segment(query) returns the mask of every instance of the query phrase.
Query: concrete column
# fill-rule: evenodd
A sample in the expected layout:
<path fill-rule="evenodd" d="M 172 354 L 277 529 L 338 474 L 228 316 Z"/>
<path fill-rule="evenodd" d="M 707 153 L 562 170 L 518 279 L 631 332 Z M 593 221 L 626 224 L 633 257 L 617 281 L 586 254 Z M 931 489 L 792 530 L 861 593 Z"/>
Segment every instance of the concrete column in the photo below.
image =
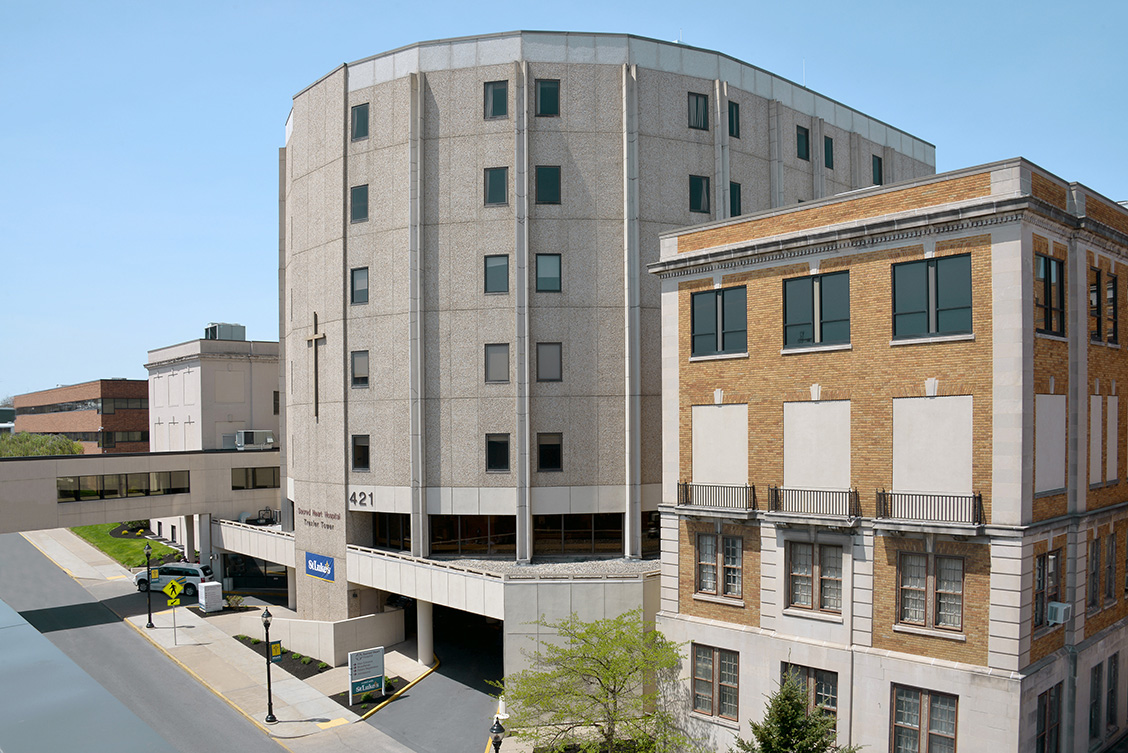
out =
<path fill-rule="evenodd" d="M 624 221 L 623 231 L 624 293 L 624 352 L 625 394 L 624 413 L 625 421 L 624 454 L 625 476 L 624 556 L 633 559 L 641 558 L 641 405 L 640 286 L 639 231 L 637 66 L 623 65 L 623 143 Z"/>
<path fill-rule="evenodd" d="M 183 531 L 184 553 L 185 560 L 189 562 L 196 562 L 194 554 L 196 549 L 195 522 L 195 515 L 186 515 L 181 520 Z"/>
<path fill-rule="evenodd" d="M 527 220 L 529 195 L 528 134 L 527 122 L 529 103 L 526 93 L 527 63 L 515 63 L 514 130 L 514 166 L 515 170 L 514 191 L 514 253 L 516 280 L 514 295 L 515 317 L 515 365 L 516 383 L 515 402 L 516 424 L 515 446 L 516 450 L 516 561 L 524 563 L 530 562 L 533 555 L 533 539 L 531 493 L 531 437 L 529 431 L 529 379 L 528 269 L 529 265 L 528 251 L 529 243 Z"/>
<path fill-rule="evenodd" d="M 433 603 L 417 600 L 417 661 L 424 666 L 431 666 L 434 660 L 433 635 Z"/>
<path fill-rule="evenodd" d="M 781 122 L 780 103 L 773 99 L 769 104 L 769 140 L 770 160 L 769 164 L 770 198 L 771 209 L 784 205 L 783 166 L 783 134 L 781 134 Z"/>
<path fill-rule="evenodd" d="M 410 77 L 411 84 L 409 146 L 410 156 L 409 205 L 409 363 L 410 404 L 411 522 L 411 554 L 417 557 L 429 556 L 429 521 L 426 506 L 425 447 L 425 428 L 424 287 L 422 235 L 423 209 L 423 75 L 412 73 Z"/>
<path fill-rule="evenodd" d="M 296 568 L 287 567 L 287 608 L 296 611 L 297 607 L 296 582 Z"/>
<path fill-rule="evenodd" d="M 195 516 L 199 526 L 198 548 L 200 553 L 199 562 L 205 565 L 211 565 L 214 571 L 211 532 L 211 514 L 206 513 Z"/>

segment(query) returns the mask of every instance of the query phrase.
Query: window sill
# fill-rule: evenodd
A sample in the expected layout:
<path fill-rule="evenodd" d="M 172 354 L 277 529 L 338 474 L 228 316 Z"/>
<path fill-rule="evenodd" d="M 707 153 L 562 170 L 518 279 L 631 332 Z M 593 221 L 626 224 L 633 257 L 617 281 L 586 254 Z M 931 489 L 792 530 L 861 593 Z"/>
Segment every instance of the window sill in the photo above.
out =
<path fill-rule="evenodd" d="M 1091 345 L 1105 347 L 1112 349 L 1119 349 L 1120 347 L 1119 342 L 1109 342 L 1102 340 L 1090 340 L 1089 343 Z"/>
<path fill-rule="evenodd" d="M 1069 342 L 1068 338 L 1063 335 L 1058 335 L 1046 332 L 1036 332 L 1035 335 L 1038 338 L 1060 342 Z"/>
<path fill-rule="evenodd" d="M 1046 497 L 1053 496 L 1061 494 L 1066 493 L 1067 489 L 1063 486 L 1062 488 L 1047 490 L 1035 493 L 1034 498 L 1036 499 Z"/>
<path fill-rule="evenodd" d="M 845 351 L 852 350 L 852 343 L 842 343 L 840 344 L 818 345 L 799 347 L 794 347 L 781 349 L 780 355 L 793 355 L 822 352 Z"/>
<path fill-rule="evenodd" d="M 488 469 L 487 467 L 486 472 L 488 474 L 507 474 L 511 473 L 511 469 Z"/>
<path fill-rule="evenodd" d="M 362 385 L 353 384 L 352 386 L 351 384 L 351 389 L 358 390 L 363 390 L 368 389 L 368 384 Z"/>
<path fill-rule="evenodd" d="M 740 722 L 715 715 L 710 715 L 693 709 L 692 713 L 693 717 L 709 722 L 718 724 L 725 727 L 736 730 L 740 730 Z"/>
<path fill-rule="evenodd" d="M 689 360 L 691 362 L 697 362 L 734 359 L 744 358 L 748 358 L 748 353 L 745 351 L 738 353 L 726 353 L 704 356 L 691 356 Z"/>
<path fill-rule="evenodd" d="M 355 466 L 352 470 L 353 473 L 366 473 L 364 474 L 370 473 L 370 468 L 355 468 Z"/>
<path fill-rule="evenodd" d="M 742 598 L 738 598 L 718 596 L 710 594 L 697 592 L 693 596 L 694 601 L 699 601 L 720 604 L 733 607 L 744 608 L 745 604 Z"/>
<path fill-rule="evenodd" d="M 368 218 L 363 218 L 365 219 L 354 219 L 350 220 L 350 224 L 359 224 L 368 222 Z"/>
<path fill-rule="evenodd" d="M 893 627 L 894 632 L 898 632 L 937 638 L 961 642 L 966 642 L 967 638 L 963 633 L 946 631 L 902 624 L 894 624 Z"/>
<path fill-rule="evenodd" d="M 841 614 L 826 613 L 818 611 L 792 607 L 788 607 L 783 610 L 784 616 L 794 617 L 836 624 L 844 624 L 844 620 Z"/>
<path fill-rule="evenodd" d="M 890 341 L 890 347 L 897 346 L 946 343 L 947 342 L 974 341 L 975 337 L 974 333 L 966 333 L 962 334 L 943 335 L 920 337 L 915 337 L 900 339 L 895 339 Z"/>
<path fill-rule="evenodd" d="M 504 291 L 485 291 L 483 295 L 492 296 L 505 296 L 509 294 L 508 290 Z"/>

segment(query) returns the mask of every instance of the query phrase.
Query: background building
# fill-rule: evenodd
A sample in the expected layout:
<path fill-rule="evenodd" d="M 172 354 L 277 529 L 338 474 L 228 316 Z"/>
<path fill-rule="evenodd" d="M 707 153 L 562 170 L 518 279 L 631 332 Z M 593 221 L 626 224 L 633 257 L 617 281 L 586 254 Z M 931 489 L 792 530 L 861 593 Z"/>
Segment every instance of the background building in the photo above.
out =
<path fill-rule="evenodd" d="M 148 389 L 145 380 L 105 379 L 14 396 L 15 432 L 27 432 L 35 434 L 60 434 L 81 443 L 86 454 L 143 452 L 148 450 Z"/>
<path fill-rule="evenodd" d="M 1009 160 L 664 235 L 661 261 L 651 267 L 663 283 L 664 516 L 661 628 L 675 641 L 691 641 L 686 719 L 721 750 L 739 730 L 744 736 L 783 672 L 795 672 L 809 686 L 811 703 L 837 714 L 839 739 L 877 750 L 1100 750 L 1120 736 L 1128 710 L 1121 656 L 1128 644 L 1128 507 L 1126 423 L 1118 395 L 1128 371 L 1120 342 L 1128 251 L 1128 211 L 1080 184 L 1066 182 L 1023 160 Z"/>

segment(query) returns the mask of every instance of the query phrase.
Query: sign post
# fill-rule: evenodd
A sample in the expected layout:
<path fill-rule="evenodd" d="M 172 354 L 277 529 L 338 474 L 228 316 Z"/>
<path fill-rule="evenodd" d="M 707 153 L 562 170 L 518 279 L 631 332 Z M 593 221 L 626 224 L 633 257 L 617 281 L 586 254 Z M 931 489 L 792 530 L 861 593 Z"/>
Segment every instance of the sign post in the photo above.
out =
<path fill-rule="evenodd" d="M 349 703 L 351 707 L 364 693 L 379 689 L 381 695 L 384 691 L 384 678 L 385 674 L 384 647 L 376 647 L 369 649 L 352 652 L 348 654 L 349 678 Z"/>
<path fill-rule="evenodd" d="M 178 645 L 176 632 L 175 607 L 180 604 L 179 595 L 185 589 L 179 579 L 173 579 L 168 582 L 162 591 L 168 595 L 168 606 L 173 607 L 172 613 L 174 640 L 174 645 Z"/>

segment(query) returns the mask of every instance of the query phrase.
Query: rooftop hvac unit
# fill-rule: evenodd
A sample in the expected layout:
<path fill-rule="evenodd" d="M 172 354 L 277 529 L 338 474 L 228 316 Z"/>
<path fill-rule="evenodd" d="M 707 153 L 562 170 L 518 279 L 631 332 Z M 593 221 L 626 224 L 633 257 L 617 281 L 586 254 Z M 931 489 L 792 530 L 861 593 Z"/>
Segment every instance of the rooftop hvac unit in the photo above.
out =
<path fill-rule="evenodd" d="M 245 326 L 240 324 L 218 323 L 209 323 L 205 329 L 205 340 L 224 340 L 245 341 L 246 337 Z"/>
<path fill-rule="evenodd" d="M 1071 616 L 1071 605 L 1067 603 L 1057 602 L 1049 602 L 1047 606 L 1047 625 L 1054 625 L 1063 624 L 1069 620 Z"/>
<path fill-rule="evenodd" d="M 235 436 L 235 444 L 237 450 L 253 450 L 272 449 L 274 445 L 274 439 L 272 430 L 238 430 Z"/>

